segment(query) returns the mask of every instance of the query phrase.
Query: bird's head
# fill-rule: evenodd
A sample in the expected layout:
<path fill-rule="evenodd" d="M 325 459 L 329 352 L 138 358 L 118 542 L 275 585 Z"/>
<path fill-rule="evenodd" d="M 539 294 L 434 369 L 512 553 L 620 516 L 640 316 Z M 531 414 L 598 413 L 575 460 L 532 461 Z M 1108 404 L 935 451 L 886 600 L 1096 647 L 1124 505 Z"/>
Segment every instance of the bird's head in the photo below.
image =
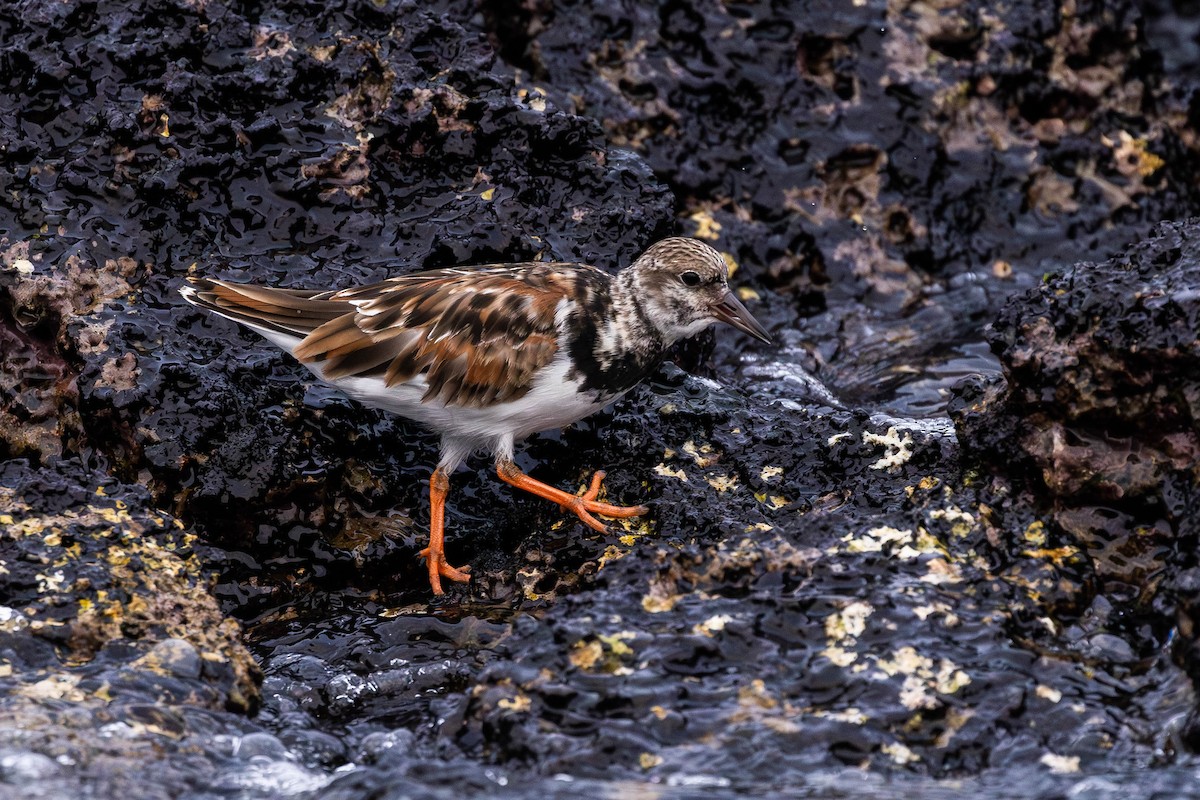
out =
<path fill-rule="evenodd" d="M 649 247 L 629 268 L 634 287 L 646 315 L 668 344 L 693 335 L 716 322 L 724 322 L 766 343 L 771 341 L 768 332 L 753 317 L 728 287 L 728 266 L 721 254 L 708 245 L 695 239 L 676 237 L 662 240 Z"/>

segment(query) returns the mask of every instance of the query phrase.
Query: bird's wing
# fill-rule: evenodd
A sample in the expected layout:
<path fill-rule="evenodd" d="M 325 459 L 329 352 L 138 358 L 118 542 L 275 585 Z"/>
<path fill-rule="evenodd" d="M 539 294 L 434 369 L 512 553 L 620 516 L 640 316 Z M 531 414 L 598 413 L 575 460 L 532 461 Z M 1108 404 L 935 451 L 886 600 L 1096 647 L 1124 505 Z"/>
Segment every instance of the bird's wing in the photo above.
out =
<path fill-rule="evenodd" d="M 588 284 L 608 278 L 601 271 L 579 265 L 530 264 L 505 267 L 435 270 L 397 277 L 369 286 L 344 290 L 327 296 L 327 301 L 349 303 L 355 310 L 325 322 L 308 334 L 293 352 L 303 362 L 320 362 L 328 379 L 379 374 L 389 387 L 423 376 L 427 388 L 422 401 L 438 400 L 449 405 L 481 407 L 518 398 L 528 391 L 538 370 L 550 362 L 558 348 L 557 316 L 564 303 L 575 302 Z"/>

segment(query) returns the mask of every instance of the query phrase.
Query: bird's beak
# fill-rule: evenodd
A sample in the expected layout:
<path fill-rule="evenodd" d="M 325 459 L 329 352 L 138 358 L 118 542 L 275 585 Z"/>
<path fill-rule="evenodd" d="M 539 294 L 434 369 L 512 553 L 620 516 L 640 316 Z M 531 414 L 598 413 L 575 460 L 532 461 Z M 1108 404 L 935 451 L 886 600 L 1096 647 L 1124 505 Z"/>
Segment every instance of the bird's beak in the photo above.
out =
<path fill-rule="evenodd" d="M 726 323 L 756 338 L 765 343 L 771 344 L 770 335 L 766 330 L 749 312 L 731 291 L 727 290 L 722 299 L 711 307 L 712 315 L 715 319 Z"/>

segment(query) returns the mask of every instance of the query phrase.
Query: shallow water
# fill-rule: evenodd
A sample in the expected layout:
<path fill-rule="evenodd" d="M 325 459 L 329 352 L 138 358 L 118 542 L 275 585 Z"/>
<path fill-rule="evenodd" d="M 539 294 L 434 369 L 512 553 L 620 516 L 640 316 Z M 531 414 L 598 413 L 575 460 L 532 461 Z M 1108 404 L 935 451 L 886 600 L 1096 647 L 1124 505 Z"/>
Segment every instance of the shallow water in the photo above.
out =
<path fill-rule="evenodd" d="M 1161 730 L 1144 732 L 1158 743 L 1157 754 L 1119 749 L 1104 761 L 1046 758 L 1032 769 L 985 769 L 977 774 L 937 778 L 908 772 L 819 767 L 799 768 L 786 757 L 772 765 L 748 758 L 743 774 L 711 769 L 703 748 L 697 750 L 687 766 L 653 781 L 597 780 L 583 763 L 555 774 L 532 774 L 519 764 L 491 765 L 464 757 L 453 740 L 439 736 L 438 729 L 446 725 L 446 700 L 466 686 L 457 680 L 486 666 L 523 616 L 492 611 L 487 622 L 461 608 L 433 616 L 368 603 L 333 616 L 319 615 L 251 625 L 255 648 L 266 670 L 265 706 L 257 721 L 270 735 L 254 734 L 252 748 L 233 744 L 212 786 L 255 798 L 362 797 L 377 791 L 384 797 L 451 797 L 468 787 L 494 797 L 689 798 L 763 796 L 806 798 L 1029 798 L 1053 796 L 1089 800 L 1114 800 L 1128 795 L 1130 780 L 1138 783 L 1138 797 L 1200 797 L 1192 787 L 1200 774 L 1200 759 L 1181 753 L 1173 729 L 1190 711 L 1194 698 L 1187 678 L 1160 660 L 1159 679 L 1144 686 L 1137 703 L 1168 724 Z M 1167 762 L 1147 772 L 1144 768 L 1162 758 Z"/>
<path fill-rule="evenodd" d="M 744 389 L 789 402 L 827 405 L 836 408 L 861 408 L 895 416 L 919 419 L 944 418 L 952 387 L 963 379 L 976 377 L 988 379 L 1000 375 L 1000 364 L 985 342 L 978 340 L 946 345 L 936 353 L 928 353 L 917 363 L 902 357 L 894 361 L 882 359 L 864 374 L 834 375 L 834 379 L 845 378 L 846 386 L 840 389 L 831 388 L 794 361 L 788 359 L 788 352 L 774 353 L 768 358 L 750 357 L 743 362 L 739 373 L 748 379 Z"/>

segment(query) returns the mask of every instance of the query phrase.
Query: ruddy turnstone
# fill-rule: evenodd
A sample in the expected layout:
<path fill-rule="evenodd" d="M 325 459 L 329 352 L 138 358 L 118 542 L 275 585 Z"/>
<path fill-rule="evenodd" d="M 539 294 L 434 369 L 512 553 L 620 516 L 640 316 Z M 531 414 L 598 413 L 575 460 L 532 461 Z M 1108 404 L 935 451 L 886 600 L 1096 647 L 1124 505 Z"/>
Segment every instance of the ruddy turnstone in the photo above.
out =
<path fill-rule="evenodd" d="M 421 422 L 441 435 L 441 458 L 430 479 L 430 546 L 420 553 L 426 558 L 433 594 L 442 594 L 441 578 L 469 582 L 469 567 L 452 568 L 444 555 L 444 511 L 451 472 L 477 449 L 491 450 L 500 480 L 558 504 L 598 531 L 606 529 L 596 517 L 625 518 L 647 514 L 646 506 L 616 506 L 596 500 L 605 473 L 597 470 L 587 490 L 577 496 L 532 479 L 513 463 L 514 443 L 536 432 L 567 426 L 621 397 L 656 367 L 672 344 L 720 320 L 767 343 L 770 337 L 729 289 L 727 263 L 715 249 L 692 238 L 669 238 L 652 245 L 630 266 L 614 276 L 587 264 L 541 262 L 423 271 L 344 291 L 280 289 L 195 277 L 181 291 L 188 302 L 245 325 L 293 355 L 323 381 L 362 403 Z"/>

